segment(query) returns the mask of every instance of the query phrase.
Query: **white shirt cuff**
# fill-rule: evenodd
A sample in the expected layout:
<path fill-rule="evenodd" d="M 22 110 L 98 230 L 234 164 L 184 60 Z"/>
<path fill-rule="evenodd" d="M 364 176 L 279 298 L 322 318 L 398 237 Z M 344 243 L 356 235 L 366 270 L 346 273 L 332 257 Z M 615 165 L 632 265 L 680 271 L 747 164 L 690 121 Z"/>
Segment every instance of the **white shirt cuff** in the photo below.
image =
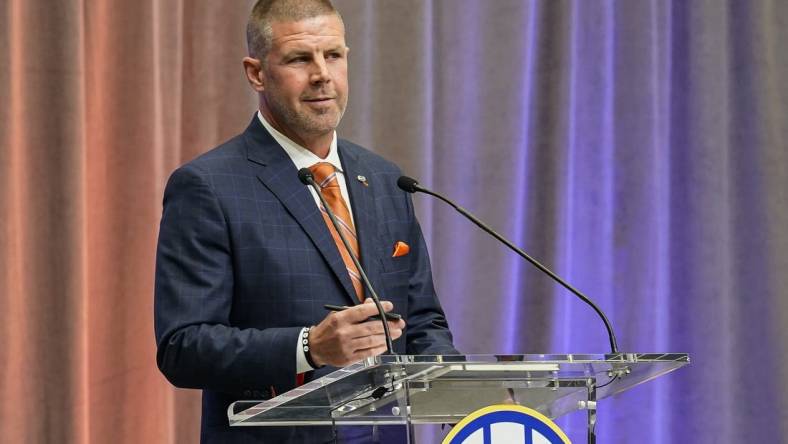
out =
<path fill-rule="evenodd" d="M 299 333 L 296 346 L 297 346 L 296 353 L 296 369 L 297 373 L 303 373 L 314 370 L 314 368 L 310 366 L 306 358 L 305 352 L 303 350 L 302 338 L 306 328 L 302 328 L 302 329 Z"/>

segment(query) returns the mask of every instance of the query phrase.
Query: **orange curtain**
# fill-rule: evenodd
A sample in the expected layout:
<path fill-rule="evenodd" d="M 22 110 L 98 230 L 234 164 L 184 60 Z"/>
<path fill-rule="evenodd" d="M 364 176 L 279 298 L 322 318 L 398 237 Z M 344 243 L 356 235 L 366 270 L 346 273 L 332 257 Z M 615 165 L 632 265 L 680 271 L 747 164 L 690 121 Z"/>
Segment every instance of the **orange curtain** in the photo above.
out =
<path fill-rule="evenodd" d="M 152 320 L 153 267 L 162 191 L 168 174 L 179 164 L 243 129 L 255 108 L 254 97 L 245 86 L 240 61 L 244 54 L 244 26 L 251 2 L 233 5 L 212 1 L 167 1 L 5 0 L 0 10 L 0 172 L 0 332 L 0 366 L 0 434 L 2 442 L 197 442 L 199 431 L 199 392 L 173 389 L 156 368 Z"/>

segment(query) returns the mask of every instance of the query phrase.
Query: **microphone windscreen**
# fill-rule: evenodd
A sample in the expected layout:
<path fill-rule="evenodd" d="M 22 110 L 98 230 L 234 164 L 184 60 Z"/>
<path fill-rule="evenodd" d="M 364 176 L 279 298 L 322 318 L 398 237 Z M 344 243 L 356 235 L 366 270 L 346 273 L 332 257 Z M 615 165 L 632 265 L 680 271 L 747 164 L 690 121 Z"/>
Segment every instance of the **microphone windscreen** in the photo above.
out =
<path fill-rule="evenodd" d="M 409 193 L 414 193 L 418 191 L 418 181 L 410 177 L 406 176 L 402 176 L 397 180 L 397 184 L 400 189 Z"/>
<path fill-rule="evenodd" d="M 300 181 L 305 185 L 309 185 L 310 183 L 310 179 L 313 179 L 313 174 L 310 169 L 305 167 L 306 168 L 301 168 L 298 172 L 298 176 Z"/>

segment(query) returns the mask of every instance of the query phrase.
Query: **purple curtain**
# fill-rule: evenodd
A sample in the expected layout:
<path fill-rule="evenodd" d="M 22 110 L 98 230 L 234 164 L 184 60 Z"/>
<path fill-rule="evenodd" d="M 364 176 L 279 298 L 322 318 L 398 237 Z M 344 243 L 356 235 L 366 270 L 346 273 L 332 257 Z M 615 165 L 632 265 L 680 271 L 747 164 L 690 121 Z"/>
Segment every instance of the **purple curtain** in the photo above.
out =
<path fill-rule="evenodd" d="M 599 442 L 776 442 L 788 432 L 788 392 L 780 382 L 788 371 L 788 272 L 788 86 L 788 58 L 781 57 L 788 3 L 773 1 L 689 2 L 681 1 L 476 1 L 338 2 L 348 23 L 354 92 L 343 133 L 396 159 L 425 185 L 450 195 L 594 298 L 611 317 L 623 352 L 688 352 L 693 362 L 689 367 L 601 403 L 598 428 Z M 421 218 L 430 244 L 437 286 L 461 350 L 477 353 L 605 353 L 609 348 L 603 325 L 586 306 L 442 204 L 419 195 Z M 582 440 L 583 415 L 561 423 Z"/>

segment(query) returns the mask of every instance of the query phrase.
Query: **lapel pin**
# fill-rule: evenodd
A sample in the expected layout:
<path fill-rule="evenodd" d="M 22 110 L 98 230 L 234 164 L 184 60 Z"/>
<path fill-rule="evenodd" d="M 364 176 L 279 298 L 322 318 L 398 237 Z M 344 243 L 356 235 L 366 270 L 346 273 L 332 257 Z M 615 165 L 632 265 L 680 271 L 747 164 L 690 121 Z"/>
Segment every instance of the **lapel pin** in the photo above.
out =
<path fill-rule="evenodd" d="M 368 182 L 366 177 L 362 175 L 358 175 L 357 178 L 357 180 L 363 184 L 365 186 L 369 186 Z"/>

